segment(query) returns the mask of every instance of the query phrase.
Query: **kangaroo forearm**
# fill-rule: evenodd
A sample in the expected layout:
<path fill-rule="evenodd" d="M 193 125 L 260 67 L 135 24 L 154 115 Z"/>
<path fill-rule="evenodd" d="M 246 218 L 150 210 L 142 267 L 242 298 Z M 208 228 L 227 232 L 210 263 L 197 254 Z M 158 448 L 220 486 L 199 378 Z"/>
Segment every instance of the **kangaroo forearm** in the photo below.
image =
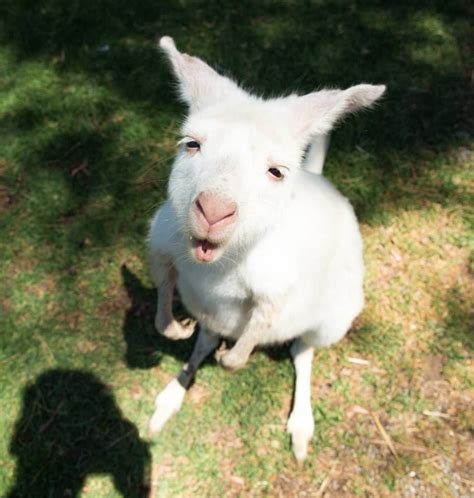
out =
<path fill-rule="evenodd" d="M 164 329 L 174 320 L 172 309 L 174 287 L 176 283 L 176 273 L 172 265 L 163 265 L 161 281 L 158 286 L 158 305 L 157 316 L 159 324 Z"/>
<path fill-rule="evenodd" d="M 271 304 L 267 303 L 258 303 L 254 308 L 248 321 L 243 330 L 241 335 L 232 349 L 222 356 L 221 361 L 222 365 L 229 369 L 234 370 L 243 367 L 247 362 L 250 355 L 258 344 L 268 342 L 267 339 L 271 331 L 274 318 L 273 308 Z"/>

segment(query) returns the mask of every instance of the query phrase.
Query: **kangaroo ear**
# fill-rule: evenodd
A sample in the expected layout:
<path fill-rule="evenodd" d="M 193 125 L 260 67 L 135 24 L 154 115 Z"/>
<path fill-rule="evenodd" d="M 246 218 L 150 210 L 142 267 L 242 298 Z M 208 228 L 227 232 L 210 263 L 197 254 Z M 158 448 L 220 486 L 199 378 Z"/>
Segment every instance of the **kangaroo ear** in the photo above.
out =
<path fill-rule="evenodd" d="M 343 90 L 324 90 L 311 93 L 300 97 L 292 96 L 288 98 L 292 100 L 291 105 L 294 116 L 295 128 L 298 135 L 302 135 L 308 136 L 327 133 L 341 117 L 347 114 L 372 105 L 385 91 L 385 85 L 377 85 L 362 84 Z"/>
<path fill-rule="evenodd" d="M 204 62 L 200 59 L 178 51 L 173 39 L 170 37 L 166 36 L 161 38 L 159 44 L 161 49 L 165 52 L 171 63 L 175 74 L 178 80 L 181 100 L 185 103 L 189 105 L 191 111 L 198 110 L 223 100 L 231 96 L 242 95 L 246 93 L 236 85 L 232 80 L 220 75 Z"/>

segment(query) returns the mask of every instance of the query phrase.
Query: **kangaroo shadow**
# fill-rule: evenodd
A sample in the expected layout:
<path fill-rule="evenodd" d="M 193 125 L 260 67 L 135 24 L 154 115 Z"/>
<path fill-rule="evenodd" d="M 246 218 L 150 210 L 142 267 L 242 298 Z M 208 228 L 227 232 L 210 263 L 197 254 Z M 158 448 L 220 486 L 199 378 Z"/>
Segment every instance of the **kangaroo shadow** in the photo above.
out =
<path fill-rule="evenodd" d="M 191 339 L 175 341 L 168 339 L 157 332 L 154 326 L 154 319 L 156 311 L 157 295 L 156 289 L 147 287 L 128 269 L 126 265 L 122 265 L 121 270 L 123 282 L 131 304 L 126 313 L 123 325 L 123 333 L 126 346 L 125 360 L 128 368 L 149 369 L 159 365 L 163 356 L 172 356 L 184 363 L 191 353 L 192 346 L 196 332 Z M 179 298 L 176 294 L 174 302 L 174 313 L 178 318 L 189 316 L 180 302 Z"/>
<path fill-rule="evenodd" d="M 131 368 L 149 369 L 159 365 L 163 356 L 171 355 L 183 363 L 189 358 L 196 333 L 190 339 L 174 341 L 161 336 L 154 327 L 154 318 L 156 310 L 157 294 L 156 289 L 144 286 L 140 279 L 129 270 L 126 265 L 122 265 L 121 270 L 124 285 L 131 303 L 124 320 L 123 331 L 126 348 L 125 358 L 127 366 Z M 273 361 L 287 361 L 289 357 L 288 344 L 261 348 L 261 350 Z M 175 294 L 173 309 L 174 315 L 179 318 L 189 317 L 189 313 L 185 309 L 180 300 L 179 295 Z M 207 359 L 204 363 L 215 363 L 212 359 Z M 227 342 L 233 345 L 233 340 Z"/>
<path fill-rule="evenodd" d="M 49 497 L 53 498 L 78 497 L 87 477 L 94 474 L 110 475 L 117 491 L 125 498 L 139 498 L 148 496 L 150 485 L 150 452 L 147 444 L 140 439 L 137 428 L 123 416 L 109 388 L 89 373 L 76 370 L 57 369 L 47 371 L 40 375 L 33 384 L 27 386 L 24 393 L 22 413 L 16 424 L 9 451 L 17 458 L 15 483 L 5 498 Z"/>

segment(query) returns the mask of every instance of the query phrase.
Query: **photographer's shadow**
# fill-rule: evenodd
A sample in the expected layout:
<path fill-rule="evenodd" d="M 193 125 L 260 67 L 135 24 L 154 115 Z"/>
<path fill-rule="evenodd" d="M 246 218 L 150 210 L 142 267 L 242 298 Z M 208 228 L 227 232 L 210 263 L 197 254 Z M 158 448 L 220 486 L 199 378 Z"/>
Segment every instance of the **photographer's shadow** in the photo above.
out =
<path fill-rule="evenodd" d="M 109 388 L 101 382 L 92 374 L 76 370 L 56 370 L 47 371 L 40 375 L 33 384 L 27 386 L 24 394 L 22 413 L 16 424 L 9 451 L 17 458 L 15 483 L 5 498 L 49 497 L 53 498 L 78 497 L 86 482 L 86 478 L 91 475 L 102 474 L 110 476 L 117 491 L 125 498 L 142 498 L 148 496 L 150 485 L 150 452 L 147 444 L 140 439 L 137 428 L 122 415 Z"/>

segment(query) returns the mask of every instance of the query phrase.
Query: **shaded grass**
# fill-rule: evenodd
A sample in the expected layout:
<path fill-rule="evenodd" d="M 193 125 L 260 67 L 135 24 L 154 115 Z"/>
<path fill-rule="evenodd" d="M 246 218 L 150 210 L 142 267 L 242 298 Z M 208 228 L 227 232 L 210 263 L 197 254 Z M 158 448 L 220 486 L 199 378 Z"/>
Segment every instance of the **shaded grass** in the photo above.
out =
<path fill-rule="evenodd" d="M 473 426 L 468 404 L 472 394 L 472 329 L 473 189 L 471 55 L 469 51 L 469 7 L 463 2 L 423 1 L 414 6 L 398 2 L 280 1 L 225 3 L 133 1 L 64 2 L 4 1 L 0 7 L 0 278 L 4 284 L 0 289 L 0 492 L 24 496 L 76 496 L 80 487 L 84 496 L 131 496 L 150 480 L 158 496 L 315 495 L 327 479 L 331 495 L 402 495 L 414 486 L 420 495 L 445 496 L 465 489 L 471 467 L 466 441 Z M 313 379 L 315 439 L 305 470 L 295 468 L 283 426 L 290 408 L 293 372 L 285 348 L 255 353 L 248 368 L 232 377 L 208 360 L 181 411 L 157 439 L 145 442 L 146 426 L 155 393 L 178 371 L 192 347 L 192 340 L 171 344 L 153 331 L 155 297 L 145 264 L 144 242 L 149 218 L 165 195 L 167 175 L 174 151 L 174 139 L 183 111 L 175 102 L 168 69 L 154 48 L 155 33 L 174 35 L 181 48 L 203 56 L 257 91 L 269 94 L 312 90 L 318 86 L 346 86 L 363 81 L 388 84 L 388 97 L 374 111 L 349 119 L 334 133 L 326 173 L 353 203 L 361 220 L 366 249 L 367 307 L 348 337 L 334 348 L 317 352 Z M 354 412 L 355 406 L 376 412 L 401 455 L 398 463 L 389 452 L 371 418 Z M 368 360 L 366 367 L 350 363 L 351 356 Z M 423 412 L 440 412 L 449 418 L 426 416 Z M 48 468 L 57 467 L 53 488 Z M 25 487 L 35 481 L 39 493 Z M 117 440 L 112 452 L 101 452 Z"/>
<path fill-rule="evenodd" d="M 93 473 L 112 475 L 117 490 L 124 496 L 144 496 L 150 485 L 147 479 L 151 459 L 147 444 L 140 440 L 136 428 L 123 418 L 108 388 L 90 374 L 74 370 L 47 370 L 36 379 L 34 385 L 27 386 L 23 399 L 22 416 L 17 422 L 9 450 L 17 459 L 17 470 L 15 487 L 9 492 L 8 497 L 41 496 L 76 496 L 84 486 L 86 476 Z"/>

